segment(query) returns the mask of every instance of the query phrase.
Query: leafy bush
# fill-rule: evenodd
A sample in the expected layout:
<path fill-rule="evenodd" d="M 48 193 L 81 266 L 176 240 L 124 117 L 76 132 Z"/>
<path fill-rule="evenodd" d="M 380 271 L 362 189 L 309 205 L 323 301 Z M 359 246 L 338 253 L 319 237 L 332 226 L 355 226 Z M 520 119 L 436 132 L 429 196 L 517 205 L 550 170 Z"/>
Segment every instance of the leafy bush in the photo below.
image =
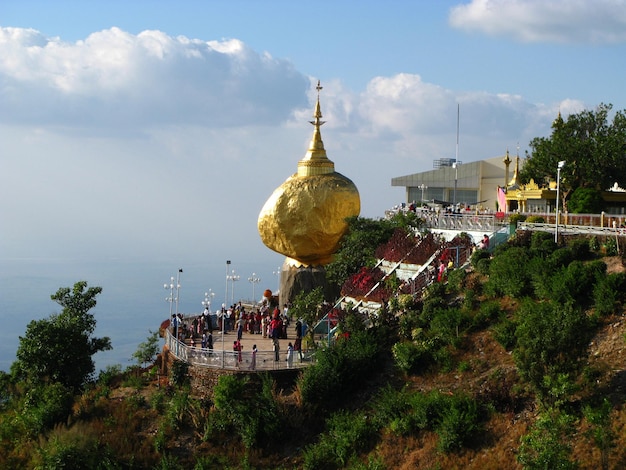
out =
<path fill-rule="evenodd" d="M 612 273 L 608 275 L 600 277 L 593 290 L 594 305 L 596 315 L 601 316 L 605 316 L 617 312 L 626 295 L 626 273 Z"/>
<path fill-rule="evenodd" d="M 470 264 L 473 268 L 477 270 L 479 261 L 483 259 L 489 259 L 491 255 L 490 254 L 487 250 L 480 250 L 476 249 L 472 254 L 470 258 Z"/>
<path fill-rule="evenodd" d="M 546 280 L 546 284 L 549 288 L 549 292 L 546 296 L 554 301 L 562 303 L 573 301 L 582 305 L 589 305 L 592 300 L 592 292 L 598 278 L 604 275 L 606 271 L 606 266 L 601 260 L 585 263 L 578 261 L 574 261 L 565 268 L 551 276 L 549 280 Z"/>
<path fill-rule="evenodd" d="M 458 450 L 467 445 L 483 430 L 483 424 L 487 414 L 481 407 L 476 400 L 468 396 L 461 394 L 449 395 L 436 391 L 425 394 L 418 392 L 409 393 L 405 392 L 393 392 L 391 399 L 379 399 L 376 403 L 381 405 L 381 414 L 378 419 L 390 426 L 392 431 L 404 435 L 414 434 L 420 431 L 428 430 L 435 431 L 439 437 L 439 447 L 442 451 L 447 452 Z"/>
<path fill-rule="evenodd" d="M 318 352 L 316 364 L 307 368 L 298 379 L 298 386 L 304 403 L 315 406 L 328 407 L 335 407 L 341 404 L 339 397 L 349 397 L 351 392 L 358 390 L 378 370 L 378 366 L 385 358 L 384 352 L 387 345 L 380 341 L 376 331 L 370 330 L 354 332 L 349 338 L 339 341 L 330 348 Z"/>
<path fill-rule="evenodd" d="M 535 215 L 533 215 L 527 217 L 526 222 L 531 223 L 545 223 L 545 221 L 544 217 Z"/>
<path fill-rule="evenodd" d="M 616 240 L 612 237 L 607 237 L 603 246 L 606 256 L 615 256 L 619 254 Z"/>
<path fill-rule="evenodd" d="M 529 382 L 538 393 L 540 400 L 549 403 L 555 399 L 551 395 L 551 383 L 555 383 L 560 374 L 567 374 L 573 378 L 580 370 L 589 341 L 593 333 L 590 322 L 583 310 L 570 304 L 562 305 L 551 301 L 538 303 L 527 299 L 521 305 L 517 314 L 516 345 L 513 355 L 521 377 Z"/>
<path fill-rule="evenodd" d="M 462 269 L 454 269 L 448 273 L 448 287 L 451 291 L 456 292 L 460 292 L 464 287 L 464 282 L 467 276 L 466 270 Z"/>
<path fill-rule="evenodd" d="M 396 364 L 404 373 L 414 373 L 425 369 L 434 362 L 433 351 L 431 347 L 432 342 L 422 341 L 416 342 L 408 341 L 405 341 L 394 344 L 392 348 L 392 353 Z"/>
<path fill-rule="evenodd" d="M 60 384 L 52 384 L 48 385 L 41 385 L 31 389 L 27 392 L 23 403 L 23 407 L 20 417 L 24 422 L 26 431 L 34 435 L 38 434 L 48 429 L 52 428 L 55 424 L 65 422 L 71 412 L 73 401 L 73 394 L 71 390 Z"/>
<path fill-rule="evenodd" d="M 441 451 L 447 452 L 459 450 L 470 442 L 472 438 L 476 439 L 478 434 L 483 431 L 482 418 L 481 416 L 483 411 L 475 400 L 469 397 L 461 395 L 453 395 L 448 402 L 440 410 L 440 416 L 438 421 L 435 426 L 435 430 L 439 437 L 439 441 L 438 446 Z"/>
<path fill-rule="evenodd" d="M 122 374 L 122 370 L 121 365 L 118 364 L 114 365 L 108 365 L 105 369 L 100 371 L 98 377 L 98 382 L 104 385 L 108 386 L 113 384 L 114 380 L 118 378 Z"/>
<path fill-rule="evenodd" d="M 591 251 L 590 240 L 586 238 L 582 237 L 576 237 L 571 239 L 568 243 L 568 247 L 571 249 L 574 259 L 581 260 L 588 260 L 591 256 Z"/>
<path fill-rule="evenodd" d="M 514 213 L 509 216 L 509 223 L 515 225 L 519 222 L 523 222 L 526 220 L 526 216 L 522 214 L 516 213 Z"/>
<path fill-rule="evenodd" d="M 533 256 L 539 256 L 545 258 L 557 249 L 558 246 L 555 242 L 553 237 L 551 233 L 540 231 L 533 231 L 531 237 L 531 242 L 530 251 Z"/>
<path fill-rule="evenodd" d="M 547 469 L 572 470 L 578 467 L 577 463 L 570 460 L 571 451 L 570 440 L 574 430 L 573 422 L 575 418 L 557 410 L 549 410 L 543 413 L 532 427 L 528 434 L 522 437 L 522 442 L 518 456 L 518 461 L 522 464 L 524 469 L 533 470 L 543 470 Z"/>
<path fill-rule="evenodd" d="M 587 214 L 598 213 L 602 210 L 604 202 L 600 191 L 592 188 L 584 187 L 577 187 L 572 193 L 567 204 L 567 207 L 570 212 L 576 214 Z"/>
<path fill-rule="evenodd" d="M 503 312 L 498 301 L 484 301 L 480 306 L 479 310 L 472 319 L 472 327 L 477 329 L 481 329 L 489 326 L 493 322 L 499 319 Z"/>
<path fill-rule="evenodd" d="M 513 321 L 507 318 L 506 318 L 500 322 L 493 327 L 492 330 L 495 339 L 505 350 L 509 351 L 513 350 L 516 344 L 516 332 L 517 324 Z"/>
<path fill-rule="evenodd" d="M 248 377 L 241 377 L 233 375 L 226 375 L 220 377 L 214 389 L 214 398 L 215 410 L 211 416 L 211 431 L 220 431 L 237 434 L 241 439 L 246 449 L 266 445 L 280 437 L 280 417 L 275 398 L 272 393 L 274 383 L 271 377 L 262 373 L 260 385 L 250 381 Z"/>
<path fill-rule="evenodd" d="M 304 469 L 334 469 L 345 468 L 352 459 L 361 451 L 367 449 L 377 436 L 378 428 L 365 413 L 355 413 L 340 411 L 327 420 L 327 431 L 322 434 L 318 443 L 308 446 L 304 451 Z"/>
<path fill-rule="evenodd" d="M 437 309 L 431 321 L 430 325 L 431 333 L 441 338 L 446 344 L 450 344 L 457 347 L 460 339 L 461 334 L 466 326 L 469 324 L 469 319 L 466 313 L 460 309 L 452 307 L 453 308 Z"/>
<path fill-rule="evenodd" d="M 174 360 L 171 368 L 170 375 L 170 379 L 173 384 L 177 386 L 181 386 L 185 385 L 189 383 L 189 363 L 179 360 Z"/>
<path fill-rule="evenodd" d="M 568 266 L 572 262 L 575 260 L 574 251 L 569 247 L 561 247 L 552 252 L 548 257 L 545 264 L 550 273 L 562 267 Z"/>
<path fill-rule="evenodd" d="M 32 456 L 32 468 L 49 469 L 81 469 L 104 468 L 112 469 L 121 468 L 114 456 L 105 446 L 101 446 L 97 435 L 85 425 L 72 428 L 58 427 L 46 438 L 42 438 L 36 454 Z"/>
<path fill-rule="evenodd" d="M 481 258 L 477 263 L 476 267 L 476 271 L 481 274 L 484 275 L 488 275 L 490 271 L 491 259 L 489 258 Z"/>
<path fill-rule="evenodd" d="M 512 297 L 520 298 L 531 293 L 531 282 L 532 272 L 529 270 L 530 258 L 528 250 L 520 247 L 511 247 L 492 259 L 489 271 L 489 279 L 486 284 L 497 295 L 508 295 Z"/>

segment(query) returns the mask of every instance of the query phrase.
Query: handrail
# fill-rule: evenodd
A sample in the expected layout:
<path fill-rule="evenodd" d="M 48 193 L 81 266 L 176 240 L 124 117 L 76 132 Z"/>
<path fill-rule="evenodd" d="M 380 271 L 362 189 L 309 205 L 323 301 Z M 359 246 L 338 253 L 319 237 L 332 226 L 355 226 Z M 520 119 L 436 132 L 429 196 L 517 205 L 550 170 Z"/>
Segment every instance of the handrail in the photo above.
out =
<path fill-rule="evenodd" d="M 239 353 L 231 350 L 211 349 L 192 347 L 181 341 L 175 339 L 168 327 L 165 334 L 165 342 L 170 352 L 174 357 L 191 365 L 215 369 L 249 371 L 283 370 L 303 368 L 315 363 L 315 354 L 311 351 L 303 351 L 301 358 L 297 350 L 293 352 L 293 361 L 290 366 L 285 359 L 286 350 L 281 351 L 277 361 L 275 351 L 256 351 L 256 366 L 251 368 L 253 351 L 241 351 L 241 362 L 239 362 Z"/>

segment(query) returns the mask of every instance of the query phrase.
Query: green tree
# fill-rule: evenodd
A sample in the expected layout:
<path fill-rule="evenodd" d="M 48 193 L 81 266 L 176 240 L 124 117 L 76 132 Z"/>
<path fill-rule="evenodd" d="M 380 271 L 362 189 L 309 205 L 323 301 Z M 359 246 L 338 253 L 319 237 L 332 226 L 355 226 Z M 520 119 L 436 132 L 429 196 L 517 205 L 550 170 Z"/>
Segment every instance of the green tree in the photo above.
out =
<path fill-rule="evenodd" d="M 564 398 L 562 390 L 567 390 L 569 384 L 573 383 L 582 365 L 589 342 L 593 332 L 590 321 L 583 310 L 570 303 L 563 305 L 551 301 L 537 302 L 525 298 L 517 313 L 516 344 L 513 355 L 521 377 L 526 380 L 535 388 L 542 403 L 551 404 Z"/>
<path fill-rule="evenodd" d="M 293 301 L 289 310 L 291 315 L 298 319 L 299 318 L 303 319 L 308 327 L 307 334 L 311 340 L 310 344 L 314 344 L 313 336 L 313 329 L 320 318 L 321 314 L 320 308 L 324 299 L 323 295 L 323 291 L 321 287 L 318 287 L 308 292 L 300 292 Z"/>
<path fill-rule="evenodd" d="M 50 298 L 63 307 L 62 312 L 44 319 L 31 321 L 28 325 L 24 337 L 20 336 L 16 362 L 12 366 L 12 374 L 18 379 L 22 379 L 35 383 L 41 382 L 58 383 L 75 390 L 79 388 L 89 380 L 95 369 L 92 357 L 97 352 L 111 349 L 111 343 L 108 337 L 97 338 L 92 336 L 96 326 L 95 316 L 89 312 L 96 304 L 96 296 L 102 292 L 102 287 L 87 287 L 87 282 L 81 281 L 74 284 L 73 288 L 61 288 Z"/>
<path fill-rule="evenodd" d="M 584 188 L 580 187 L 574 190 L 568 203 L 568 211 L 574 213 L 598 213 L 602 211 L 603 203 L 601 191 L 593 188 Z"/>
<path fill-rule="evenodd" d="M 518 460 L 525 470 L 543 470 L 547 469 L 564 470 L 572 470 L 578 468 L 577 462 L 570 460 L 571 450 L 569 443 L 574 432 L 574 417 L 555 409 L 550 409 L 540 415 L 537 421 L 531 428 L 528 434 L 523 436 L 518 456 Z"/>
<path fill-rule="evenodd" d="M 152 361 L 159 352 L 159 335 L 158 331 L 154 332 L 150 330 L 147 338 L 145 342 L 140 343 L 137 350 L 133 353 L 133 357 L 137 360 L 139 364 L 143 365 L 143 364 L 152 362 Z"/>
<path fill-rule="evenodd" d="M 566 161 L 565 165 L 561 170 L 560 187 L 563 207 L 567 209 L 567 203 L 573 191 L 579 188 L 590 188 L 599 191 L 606 190 L 616 182 L 622 187 L 626 182 L 626 116 L 623 111 L 617 111 L 609 124 L 609 113 L 613 106 L 609 104 L 601 104 L 594 110 L 585 110 L 577 114 L 571 114 L 565 121 L 560 114 L 553 123 L 551 136 L 535 138 L 529 143 L 531 150 L 519 175 L 523 182 L 528 182 L 531 178 L 540 183 L 549 179 L 556 180 L 558 161 Z"/>

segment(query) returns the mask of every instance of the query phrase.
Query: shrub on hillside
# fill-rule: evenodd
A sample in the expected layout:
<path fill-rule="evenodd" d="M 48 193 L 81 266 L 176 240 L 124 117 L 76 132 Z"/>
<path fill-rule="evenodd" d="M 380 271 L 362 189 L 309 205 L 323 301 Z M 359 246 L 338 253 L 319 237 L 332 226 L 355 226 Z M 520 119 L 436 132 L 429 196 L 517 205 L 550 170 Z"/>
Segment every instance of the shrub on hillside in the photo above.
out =
<path fill-rule="evenodd" d="M 559 247 L 555 242 L 552 234 L 548 232 L 538 231 L 533 231 L 531 236 L 531 240 L 530 251 L 532 256 L 539 256 L 545 259 L 553 252 Z"/>
<path fill-rule="evenodd" d="M 488 289 L 496 295 L 508 295 L 516 298 L 520 298 L 531 293 L 531 282 L 532 273 L 529 269 L 530 261 L 530 257 L 527 249 L 519 247 L 511 247 L 492 259 L 489 270 L 489 279 L 486 284 L 486 289 Z"/>
<path fill-rule="evenodd" d="M 304 469 L 335 469 L 346 468 L 351 461 L 355 459 L 359 452 L 369 448 L 372 442 L 377 438 L 378 428 L 369 416 L 365 412 L 355 413 L 340 411 L 330 417 L 327 421 L 327 430 L 321 436 L 317 443 L 309 446 L 304 450 Z"/>
<path fill-rule="evenodd" d="M 500 318 L 503 314 L 499 301 L 486 301 L 481 303 L 480 307 L 471 320 L 472 327 L 476 329 L 481 329 L 485 328 Z"/>
<path fill-rule="evenodd" d="M 626 297 L 626 273 L 612 273 L 607 276 L 600 277 L 593 290 L 594 305 L 596 315 L 601 316 L 606 316 L 618 312 L 622 304 Z"/>
<path fill-rule="evenodd" d="M 342 404 L 342 398 L 347 399 L 351 393 L 359 389 L 375 374 L 385 357 L 385 344 L 379 340 L 377 329 L 373 328 L 365 331 L 359 331 L 351 334 L 349 338 L 340 340 L 331 347 L 318 352 L 316 364 L 305 369 L 297 381 L 303 403 L 314 407 L 335 408 Z"/>
<path fill-rule="evenodd" d="M 576 237 L 568 240 L 568 247 L 572 250 L 573 258 L 579 260 L 587 260 L 591 258 L 591 254 L 590 240 L 585 237 Z"/>
<path fill-rule="evenodd" d="M 474 398 L 461 394 L 454 394 L 450 395 L 436 391 L 427 394 L 419 392 L 408 393 L 404 392 L 396 392 L 395 399 L 396 403 L 387 401 L 386 406 L 382 407 L 382 412 L 387 421 L 387 425 L 392 431 L 402 435 L 413 435 L 423 431 L 435 431 L 439 438 L 438 448 L 445 452 L 455 451 L 470 444 L 484 429 L 483 424 L 488 414 Z M 406 407 L 400 410 L 399 404 Z"/>
<path fill-rule="evenodd" d="M 392 353 L 396 364 L 399 369 L 405 373 L 417 373 L 426 369 L 435 362 L 434 352 L 442 345 L 435 339 L 427 340 L 424 339 L 415 341 L 404 341 L 394 344 L 392 348 Z"/>
<path fill-rule="evenodd" d="M 516 332 L 517 324 L 510 319 L 505 318 L 492 327 L 492 331 L 494 339 L 507 351 L 512 351 L 516 344 Z"/>
<path fill-rule="evenodd" d="M 521 305 L 517 313 L 516 344 L 513 355 L 521 377 L 532 385 L 543 402 L 549 403 L 553 400 L 551 387 L 565 375 L 573 382 L 580 371 L 590 339 L 593 334 L 592 325 L 584 310 L 572 304 L 563 305 L 552 301 L 538 302 L 526 299 Z"/>
<path fill-rule="evenodd" d="M 559 303 L 565 303 L 573 301 L 583 306 L 590 305 L 593 299 L 592 297 L 593 289 L 597 280 L 605 275 L 606 271 L 606 264 L 599 260 L 586 263 L 579 261 L 574 261 L 564 268 L 552 275 L 546 284 L 550 288 L 545 298 L 548 298 Z"/>

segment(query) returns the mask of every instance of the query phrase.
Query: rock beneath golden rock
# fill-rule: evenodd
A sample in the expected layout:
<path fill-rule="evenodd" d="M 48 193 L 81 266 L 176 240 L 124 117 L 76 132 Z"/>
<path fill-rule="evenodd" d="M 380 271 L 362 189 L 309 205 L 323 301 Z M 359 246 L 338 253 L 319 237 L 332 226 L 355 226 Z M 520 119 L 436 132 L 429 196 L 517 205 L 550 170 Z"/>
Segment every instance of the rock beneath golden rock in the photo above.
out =
<path fill-rule="evenodd" d="M 357 216 L 360 212 L 360 198 L 357 188 L 351 180 L 337 172 L 325 174 L 301 177 L 296 174 L 287 179 L 283 184 L 274 191 L 261 210 L 258 220 L 258 229 L 263 243 L 271 249 L 305 265 L 323 265 L 329 263 L 347 229 L 346 217 Z"/>

